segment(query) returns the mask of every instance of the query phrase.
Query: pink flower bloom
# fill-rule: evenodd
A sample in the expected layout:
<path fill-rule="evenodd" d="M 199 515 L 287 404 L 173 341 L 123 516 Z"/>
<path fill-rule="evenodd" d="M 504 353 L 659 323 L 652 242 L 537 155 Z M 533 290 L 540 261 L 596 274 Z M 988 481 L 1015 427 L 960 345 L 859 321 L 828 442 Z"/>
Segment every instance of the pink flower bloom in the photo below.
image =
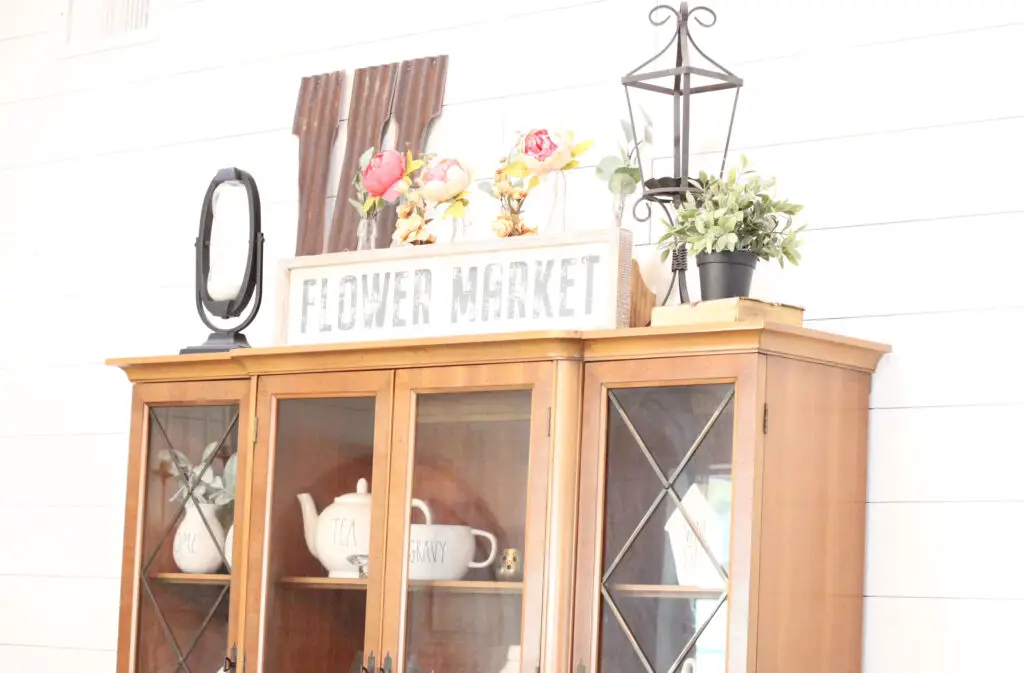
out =
<path fill-rule="evenodd" d="M 527 155 L 532 157 L 538 161 L 543 161 L 547 159 L 554 153 L 557 148 L 556 144 L 552 142 L 549 132 L 545 129 L 534 131 L 527 135 L 524 141 L 524 150 Z"/>
<path fill-rule="evenodd" d="M 380 197 L 389 202 L 394 202 L 400 194 L 399 188 L 403 180 L 406 168 L 406 160 L 403 154 L 395 150 L 385 150 L 372 157 L 363 172 L 363 187 L 371 197 Z"/>
<path fill-rule="evenodd" d="M 442 159 L 431 163 L 424 171 L 422 180 L 423 184 L 421 192 L 426 200 L 435 204 L 445 202 L 462 193 L 470 186 L 470 175 L 456 159 Z"/>
<path fill-rule="evenodd" d="M 523 160 L 529 170 L 537 175 L 541 175 L 560 170 L 572 160 L 572 149 L 567 141 L 557 134 L 553 134 L 545 129 L 531 131 L 523 140 Z"/>

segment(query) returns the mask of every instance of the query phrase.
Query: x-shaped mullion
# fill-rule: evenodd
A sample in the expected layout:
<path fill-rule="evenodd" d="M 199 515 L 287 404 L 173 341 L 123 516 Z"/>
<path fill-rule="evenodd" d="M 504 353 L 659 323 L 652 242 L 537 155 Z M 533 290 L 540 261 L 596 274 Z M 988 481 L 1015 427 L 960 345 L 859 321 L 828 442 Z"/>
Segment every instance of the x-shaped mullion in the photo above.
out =
<path fill-rule="evenodd" d="M 147 578 L 143 575 L 142 582 L 147 595 L 150 599 L 160 623 L 176 655 L 178 662 L 173 670 L 176 672 L 183 667 L 186 673 L 192 673 L 186 661 L 197 645 L 209 623 L 212 619 L 229 589 L 229 585 L 225 585 L 197 631 L 195 636 L 186 651 L 183 654 L 169 624 L 164 616 Z"/>
<path fill-rule="evenodd" d="M 194 650 L 208 625 L 229 589 L 230 585 L 224 587 L 200 626 L 191 644 L 183 654 L 163 613 L 148 581 L 147 573 L 163 544 L 185 512 L 184 504 L 162 533 L 149 557 L 143 565 L 141 581 L 146 592 L 152 602 L 160 623 L 179 661 L 174 670 L 184 669 L 185 673 L 192 673 L 187 663 L 187 659 Z M 191 500 L 196 507 L 197 513 L 215 544 L 223 561 L 227 562 L 224 550 L 220 547 L 209 523 L 203 513 L 195 494 L 195 490 L 206 471 L 212 465 L 225 441 L 237 424 L 239 416 L 237 411 L 217 444 L 216 449 L 202 462 L 194 480 L 189 480 L 183 502 Z M 158 417 L 151 413 L 150 417 L 170 448 L 169 454 L 180 474 L 189 474 L 187 467 L 178 460 L 175 448 Z"/>
<path fill-rule="evenodd" d="M 624 633 L 639 658 L 645 669 L 646 673 L 656 673 L 648 660 L 631 629 L 626 622 L 617 605 L 604 583 L 600 587 L 601 592 Z"/>
<path fill-rule="evenodd" d="M 186 673 L 190 673 L 186 661 L 194 650 L 202 636 L 207 626 L 212 619 L 228 591 L 231 585 L 225 585 L 218 596 L 211 609 L 206 616 L 196 633 L 195 637 L 189 647 L 180 661 L 180 666 L 185 668 Z"/>
<path fill-rule="evenodd" d="M 216 448 L 203 463 L 193 483 L 187 484 L 187 490 L 183 501 L 190 499 L 196 506 L 197 512 L 215 545 L 223 561 L 227 563 L 224 551 L 218 544 L 215 536 L 199 505 L 200 504 L 194 495 L 195 488 L 201 482 L 201 478 L 218 454 L 225 441 L 237 423 L 239 416 L 237 412 L 218 442 Z M 144 573 L 154 561 L 160 548 L 185 512 L 184 504 L 161 535 L 150 556 L 143 566 Z M 155 414 L 151 414 L 151 418 L 169 446 L 172 450 L 168 452 L 180 474 L 188 474 L 186 467 L 179 462 L 175 454 L 174 447 L 166 431 Z"/>
<path fill-rule="evenodd" d="M 170 627 L 160 608 L 157 600 L 149 584 L 147 577 L 143 574 L 142 581 L 143 588 L 152 602 L 159 621 L 176 655 L 180 663 L 184 661 L 181 651 Z M 192 673 L 185 664 L 186 673 Z M 175 670 L 180 667 L 176 665 Z"/>
<path fill-rule="evenodd" d="M 705 621 L 696 631 L 668 670 L 673 673 L 677 669 L 695 645 L 700 637 L 713 620 L 717 613 L 728 597 L 727 591 L 722 594 L 710 616 Z"/>
<path fill-rule="evenodd" d="M 616 568 L 659 505 L 667 493 L 671 497 L 680 513 L 723 580 L 728 580 L 727 570 L 719 563 L 710 547 L 685 509 L 673 486 L 733 397 L 732 390 L 720 404 L 671 476 L 667 478 L 624 410 L 613 391 L 609 391 L 609 399 L 639 448 L 646 458 L 662 485 L 662 489 L 656 497 L 653 503 L 625 543 L 604 575 L 603 581 L 607 582 Z"/>
<path fill-rule="evenodd" d="M 671 496 L 677 508 L 723 580 L 728 581 L 728 574 L 725 568 L 718 562 L 709 546 L 684 508 L 673 486 L 733 397 L 731 390 L 718 407 L 670 477 L 666 477 L 613 392 L 609 390 L 609 398 L 616 411 L 662 484 L 662 489 L 609 566 L 603 577 L 600 589 L 612 612 L 641 662 L 647 673 L 656 673 L 639 644 L 634 633 L 625 620 L 606 585 L 614 571 L 667 494 Z M 729 592 L 725 589 L 710 617 L 698 628 L 668 671 L 674 671 L 690 651 L 727 598 Z"/>

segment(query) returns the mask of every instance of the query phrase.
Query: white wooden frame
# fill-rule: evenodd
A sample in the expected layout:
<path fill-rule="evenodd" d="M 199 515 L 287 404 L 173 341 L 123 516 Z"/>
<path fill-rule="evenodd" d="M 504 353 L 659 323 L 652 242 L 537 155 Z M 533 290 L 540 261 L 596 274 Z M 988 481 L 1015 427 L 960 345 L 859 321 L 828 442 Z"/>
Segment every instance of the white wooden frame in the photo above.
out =
<path fill-rule="evenodd" d="M 286 259 L 280 263 L 277 292 L 275 343 L 281 345 L 355 342 L 555 329 L 578 330 L 629 327 L 633 235 L 625 228 L 607 228 L 581 231 L 552 236 L 535 235 L 510 238 L 344 252 Z M 468 323 L 455 325 L 430 317 L 430 326 L 341 330 L 337 327 L 319 337 L 294 337 L 297 332 L 291 322 L 302 305 L 302 293 L 292 284 L 319 279 L 325 288 L 329 285 L 328 276 L 340 279 L 349 271 L 356 274 L 430 269 L 430 277 L 438 275 L 439 283 L 432 287 L 432 308 L 438 312 L 452 308 L 451 292 L 443 297 L 438 290 L 447 274 L 456 266 L 477 267 L 479 284 L 479 270 L 489 265 L 531 260 L 545 262 L 552 259 L 585 258 L 587 267 L 563 262 L 554 266 L 585 270 L 588 287 L 592 292 L 589 315 L 496 318 L 487 323 L 470 318 Z M 575 284 L 576 279 L 558 288 L 567 293 Z M 527 281 L 533 293 L 536 279 L 527 272 Z M 358 303 L 358 290 L 352 285 L 353 296 Z M 561 281 L 561 272 L 556 269 L 556 284 Z M 493 294 L 484 301 L 494 301 Z M 353 321 L 357 314 L 353 307 Z"/>

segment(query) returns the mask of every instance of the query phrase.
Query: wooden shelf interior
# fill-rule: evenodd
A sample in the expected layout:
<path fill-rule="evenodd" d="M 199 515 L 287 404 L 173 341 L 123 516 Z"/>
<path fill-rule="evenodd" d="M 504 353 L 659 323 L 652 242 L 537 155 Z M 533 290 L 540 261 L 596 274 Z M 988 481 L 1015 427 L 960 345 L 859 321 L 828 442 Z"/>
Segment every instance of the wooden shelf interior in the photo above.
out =
<path fill-rule="evenodd" d="M 372 397 L 282 399 L 278 401 L 272 470 L 273 486 L 267 548 L 267 623 L 263 669 L 270 671 L 302 671 L 306 673 L 334 673 L 349 670 L 363 648 L 366 616 L 366 580 L 327 578 L 325 569 L 307 548 L 298 494 L 310 493 L 319 513 L 338 496 L 355 492 L 359 478 L 366 478 L 373 494 L 373 444 L 376 400 Z"/>
<path fill-rule="evenodd" d="M 431 591 L 461 593 L 496 594 L 521 594 L 523 587 L 523 582 L 477 581 L 442 581 L 414 580 L 409 582 L 408 587 L 409 591 Z M 332 578 L 326 577 L 285 577 L 280 580 L 281 584 L 299 588 L 322 590 L 347 591 L 365 591 L 367 587 L 367 579 Z"/>
<path fill-rule="evenodd" d="M 194 574 L 184 573 L 164 572 L 151 575 L 151 579 L 159 582 L 171 584 L 225 585 L 231 582 L 231 574 Z"/>
<path fill-rule="evenodd" d="M 607 587 L 613 596 L 626 595 L 633 597 L 662 598 L 707 599 L 718 599 L 726 592 L 726 588 L 706 588 L 672 585 L 646 585 L 612 584 Z"/>
<path fill-rule="evenodd" d="M 529 476 L 532 394 L 530 390 L 495 391 L 417 395 L 413 455 L 412 496 L 424 500 L 432 510 L 435 524 L 463 525 L 489 532 L 497 538 L 498 552 L 511 547 L 523 554 L 526 540 L 527 496 Z M 410 581 L 406 606 L 406 667 L 460 673 L 501 670 L 507 658 L 508 646 L 521 642 L 522 606 L 522 584 L 496 581 L 493 567 L 470 570 L 462 581 Z M 477 536 L 474 559 L 484 559 L 491 545 Z"/>
<path fill-rule="evenodd" d="M 409 591 L 429 591 L 474 594 L 493 594 L 502 595 L 507 594 L 518 595 L 522 594 L 523 582 L 475 581 L 434 581 L 414 580 L 409 582 L 408 587 Z"/>
<path fill-rule="evenodd" d="M 325 577 L 284 577 L 279 580 L 280 584 L 300 588 L 331 590 L 366 591 L 368 583 L 366 579 L 333 578 Z"/>
<path fill-rule="evenodd" d="M 607 407 L 607 457 L 604 496 L 604 550 L 600 574 L 607 572 L 624 547 L 629 543 L 606 583 L 617 609 L 656 670 L 668 670 L 678 654 L 677 641 L 685 642 L 700 628 L 705 612 L 726 590 L 716 586 L 720 580 L 702 548 L 691 535 L 682 549 L 684 558 L 676 559 L 666 524 L 681 521 L 674 498 L 665 496 L 630 543 L 631 537 L 664 487 L 640 446 L 641 442 L 667 478 L 674 474 L 732 388 L 729 384 L 703 385 L 613 389 L 610 394 L 621 406 L 629 422 L 625 422 L 610 398 Z M 680 500 L 694 484 L 704 496 L 713 500 L 723 487 L 731 494 L 731 465 L 734 402 L 729 402 L 702 440 L 671 488 Z M 608 602 L 602 599 L 600 662 L 602 670 L 631 670 L 635 667 L 636 655 Z M 709 530 L 701 530 L 720 562 L 728 568 L 728 555 L 709 539 Z M 724 543 L 728 544 L 728 514 L 723 521 L 716 510 L 710 526 L 726 531 Z M 677 561 L 690 569 L 684 577 L 677 576 Z M 689 528 L 681 522 L 683 532 Z"/>
<path fill-rule="evenodd" d="M 183 453 L 192 465 L 200 464 L 204 447 L 225 438 L 220 451 L 208 470 L 221 475 L 226 460 L 237 450 L 238 424 L 231 425 L 238 412 L 238 405 L 197 406 L 152 406 L 149 410 L 145 483 L 145 508 L 142 514 L 142 555 L 144 559 L 154 558 L 149 569 L 150 586 L 156 604 L 140 591 L 136 670 L 175 670 L 178 659 L 164 627 L 164 620 L 178 644 L 189 644 L 198 636 L 197 644 L 186 663 L 191 670 L 213 670 L 222 665 L 227 641 L 229 600 L 225 588 L 230 585 L 231 577 L 228 573 L 190 574 L 180 572 L 173 559 L 175 532 L 168 529 L 180 526 L 183 502 L 170 500 L 180 484 L 157 459 L 161 451 L 172 449 Z M 233 506 L 220 507 L 216 517 L 226 532 L 232 523 Z"/>
<path fill-rule="evenodd" d="M 229 601 L 222 585 L 212 584 L 153 582 L 149 584 L 156 603 L 144 595 L 140 601 L 137 671 L 168 671 L 176 669 L 177 655 L 163 627 L 164 619 L 178 644 L 189 644 L 198 636 L 198 642 L 186 661 L 190 669 L 200 671 L 213 671 L 223 664 L 228 635 Z M 212 618 L 205 622 L 212 610 Z"/>

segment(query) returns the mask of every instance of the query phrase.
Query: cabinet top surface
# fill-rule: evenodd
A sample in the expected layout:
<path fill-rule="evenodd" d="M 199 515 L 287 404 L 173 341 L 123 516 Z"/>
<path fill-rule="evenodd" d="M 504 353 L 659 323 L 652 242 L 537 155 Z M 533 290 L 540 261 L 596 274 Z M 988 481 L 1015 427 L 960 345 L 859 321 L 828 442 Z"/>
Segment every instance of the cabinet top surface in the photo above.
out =
<path fill-rule="evenodd" d="M 887 345 L 805 328 L 757 321 L 716 325 L 650 327 L 595 331 L 546 331 L 371 342 L 240 349 L 225 353 L 158 356 L 108 359 L 106 364 L 123 369 L 132 382 L 231 379 L 258 375 L 329 371 L 348 371 L 549 360 L 603 361 L 661 357 L 748 353 L 762 353 L 819 362 L 871 372 L 881 357 L 892 349 Z"/>

